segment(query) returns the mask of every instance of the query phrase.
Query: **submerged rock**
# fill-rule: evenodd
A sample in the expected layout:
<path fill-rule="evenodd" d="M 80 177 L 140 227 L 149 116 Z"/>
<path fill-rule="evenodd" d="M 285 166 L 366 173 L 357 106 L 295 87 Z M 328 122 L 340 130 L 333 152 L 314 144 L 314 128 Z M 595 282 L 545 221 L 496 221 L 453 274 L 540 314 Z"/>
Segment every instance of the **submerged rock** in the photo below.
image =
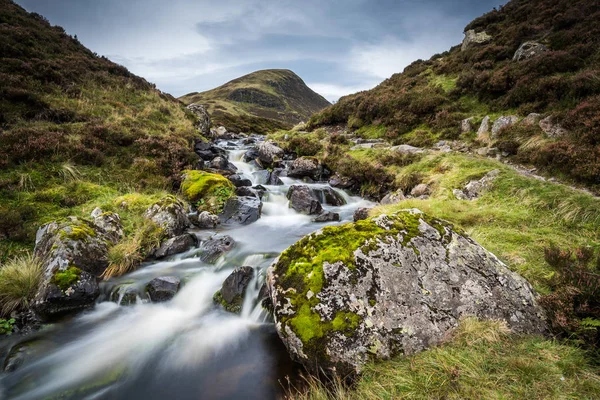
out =
<path fill-rule="evenodd" d="M 294 185 L 289 188 L 287 195 L 288 200 L 290 200 L 290 207 L 302 214 L 311 215 L 320 214 L 323 210 L 322 206 L 318 199 L 310 188 L 305 185 Z"/>
<path fill-rule="evenodd" d="M 151 301 L 155 303 L 169 301 L 176 295 L 180 288 L 181 283 L 179 278 L 171 276 L 165 276 L 156 278 L 149 282 L 146 288 Z"/>
<path fill-rule="evenodd" d="M 244 225 L 252 223 L 256 221 L 261 217 L 262 203 L 260 199 L 256 197 L 241 197 L 235 196 L 228 199 L 224 207 L 223 211 L 220 215 L 220 219 L 223 224 L 230 224 L 235 223 Z"/>
<path fill-rule="evenodd" d="M 510 270 L 492 254 L 449 224 L 426 215 L 417 210 L 406 210 L 392 215 L 383 215 L 353 224 L 325 228 L 306 237 L 282 253 L 268 271 L 268 284 L 274 307 L 274 318 L 278 333 L 293 358 L 314 373 L 323 371 L 343 376 L 358 372 L 369 359 L 386 359 L 398 354 L 412 354 L 441 343 L 450 330 L 458 326 L 460 319 L 467 316 L 504 320 L 515 333 L 540 333 L 546 330 L 545 317 L 532 288 L 525 279 Z"/>
<path fill-rule="evenodd" d="M 186 210 L 186 207 L 182 201 L 171 195 L 170 194 L 153 205 L 145 212 L 144 217 L 150 220 L 163 229 L 167 237 L 173 237 L 183 234 L 190 225 Z"/>
<path fill-rule="evenodd" d="M 245 293 L 253 277 L 255 272 L 252 267 L 245 266 L 243 267 L 237 268 L 227 277 L 219 291 L 214 296 L 214 301 L 219 304 L 220 304 L 228 311 L 234 313 L 240 313 L 242 309 Z"/>

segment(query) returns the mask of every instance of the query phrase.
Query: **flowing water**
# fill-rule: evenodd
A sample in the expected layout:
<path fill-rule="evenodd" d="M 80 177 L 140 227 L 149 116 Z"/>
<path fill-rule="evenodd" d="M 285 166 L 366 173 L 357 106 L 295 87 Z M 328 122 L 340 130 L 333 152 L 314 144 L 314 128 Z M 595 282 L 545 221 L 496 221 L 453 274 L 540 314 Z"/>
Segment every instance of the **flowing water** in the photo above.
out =
<path fill-rule="evenodd" d="M 236 240 L 236 247 L 213 264 L 203 263 L 198 257 L 198 250 L 194 249 L 166 260 L 147 264 L 133 273 L 103 284 L 104 294 L 94 308 L 72 319 L 49 326 L 16 344 L 25 355 L 23 364 L 13 372 L 0 374 L 0 398 L 25 400 L 50 398 L 73 399 L 267 399 L 280 397 L 286 376 L 297 376 L 297 367 L 289 358 L 275 331 L 273 323 L 258 302 L 258 292 L 264 281 L 266 269 L 281 252 L 305 235 L 325 225 L 312 222 L 311 217 L 302 215 L 289 208 L 286 193 L 290 185 L 301 182 L 283 177 L 284 186 L 266 186 L 267 192 L 263 198 L 262 217 L 255 223 L 245 226 L 225 226 L 213 231 L 195 231 L 201 241 L 215 234 L 227 234 Z M 246 293 L 241 314 L 235 315 L 223 311 L 213 303 L 212 297 L 236 266 L 252 266 L 257 272 Z M 158 276 L 176 276 L 181 278 L 183 287 L 173 300 L 155 305 L 139 298 L 135 305 L 120 305 L 108 299 L 121 299 L 124 287 L 133 287 L 142 290 L 149 281 Z M 227 144 L 230 160 L 244 175 L 255 183 L 254 168 L 241 160 L 246 150 L 238 142 Z M 367 201 L 338 191 L 348 203 L 338 208 L 323 204 L 325 209 L 340 213 L 343 223 L 351 220 L 354 209 L 370 205 Z M 323 184 L 310 184 L 315 187 L 328 186 Z"/>

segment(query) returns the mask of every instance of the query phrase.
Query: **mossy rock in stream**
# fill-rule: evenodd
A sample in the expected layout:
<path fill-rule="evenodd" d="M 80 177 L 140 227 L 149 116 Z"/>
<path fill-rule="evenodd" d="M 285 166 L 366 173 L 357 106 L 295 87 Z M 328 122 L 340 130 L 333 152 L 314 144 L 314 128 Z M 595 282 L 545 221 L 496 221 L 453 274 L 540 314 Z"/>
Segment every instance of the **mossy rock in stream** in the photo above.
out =
<path fill-rule="evenodd" d="M 199 211 L 207 211 L 218 215 L 222 210 L 227 200 L 235 194 L 235 186 L 228 179 L 221 175 L 195 170 L 184 171 L 183 180 L 181 187 L 182 192 L 186 199 L 196 206 Z"/>
<path fill-rule="evenodd" d="M 493 255 L 448 223 L 428 216 L 417 210 L 405 210 L 392 215 L 385 215 L 336 227 L 327 227 L 304 238 L 283 252 L 268 271 L 269 290 L 274 304 L 274 315 L 277 331 L 294 359 L 316 373 L 323 371 L 344 375 L 360 372 L 361 367 L 370 357 L 385 359 L 399 353 L 411 354 L 440 343 L 449 330 L 455 328 L 462 317 L 473 316 L 483 319 L 504 319 L 513 331 L 521 333 L 539 333 L 546 330 L 545 317 L 537 302 L 532 288 L 522 277 L 511 271 Z"/>

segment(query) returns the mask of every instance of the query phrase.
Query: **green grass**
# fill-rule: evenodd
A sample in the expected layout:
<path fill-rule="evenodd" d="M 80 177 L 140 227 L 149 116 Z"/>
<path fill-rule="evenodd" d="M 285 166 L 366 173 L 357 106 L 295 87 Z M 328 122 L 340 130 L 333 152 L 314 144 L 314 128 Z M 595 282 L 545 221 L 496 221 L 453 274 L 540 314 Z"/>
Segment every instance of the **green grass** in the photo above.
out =
<path fill-rule="evenodd" d="M 308 378 L 306 387 L 291 391 L 288 398 L 319 400 L 324 399 L 524 399 L 597 399 L 600 392 L 600 377 L 597 370 L 590 365 L 584 351 L 536 336 L 518 336 L 510 335 L 504 323 L 493 321 L 481 321 L 467 319 L 462 322 L 449 343 L 412 356 L 400 357 L 387 361 L 367 364 L 361 378 L 352 390 L 336 379 L 329 385 L 325 385 L 313 378 Z"/>
<path fill-rule="evenodd" d="M 457 87 L 457 83 L 458 77 L 449 77 L 445 75 L 431 75 L 429 78 L 430 85 L 435 86 L 440 86 L 447 94 L 453 90 Z"/>
<path fill-rule="evenodd" d="M 386 126 L 378 125 L 368 125 L 360 128 L 354 134 L 359 137 L 366 139 L 379 139 L 384 138 L 387 130 Z"/>
<path fill-rule="evenodd" d="M 43 274 L 43 270 L 41 261 L 37 259 L 30 253 L 28 253 L 14 258 L 3 265 L 0 265 L 0 316 L 9 316 L 12 311 L 26 309 L 35 295 L 40 284 Z"/>

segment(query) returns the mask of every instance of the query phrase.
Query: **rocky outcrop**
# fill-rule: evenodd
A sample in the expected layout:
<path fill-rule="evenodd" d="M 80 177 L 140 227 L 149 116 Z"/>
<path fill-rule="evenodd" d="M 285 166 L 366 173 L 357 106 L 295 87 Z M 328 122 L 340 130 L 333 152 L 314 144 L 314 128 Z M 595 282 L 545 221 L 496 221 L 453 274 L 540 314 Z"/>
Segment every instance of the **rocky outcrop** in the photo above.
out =
<path fill-rule="evenodd" d="M 216 262 L 221 256 L 230 251 L 235 247 L 236 242 L 232 237 L 225 235 L 216 235 L 204 241 L 200 245 L 200 259 L 205 262 L 211 264 Z"/>
<path fill-rule="evenodd" d="M 304 185 L 294 185 L 289 188 L 287 195 L 288 200 L 290 200 L 290 207 L 300 213 L 308 215 L 315 215 L 320 214 L 323 210 L 322 206 L 318 199 L 310 188 Z"/>
<path fill-rule="evenodd" d="M 219 291 L 214 295 L 213 299 L 217 304 L 221 304 L 224 308 L 226 310 L 233 313 L 240 313 L 242 309 L 245 294 L 248 287 L 254 276 L 255 272 L 253 268 L 248 266 L 237 268 L 227 277 Z"/>
<path fill-rule="evenodd" d="M 149 282 L 146 288 L 149 297 L 151 301 L 155 303 L 169 301 L 176 295 L 180 288 L 181 283 L 179 278 L 171 276 L 166 276 L 164 277 L 158 277 Z"/>
<path fill-rule="evenodd" d="M 118 240 L 115 232 L 123 232 L 119 217 L 114 214 L 102 216 L 101 212 L 95 210 L 96 218 L 104 223 L 105 228 L 101 228 L 90 221 L 73 217 L 60 221 L 52 222 L 40 228 L 36 234 L 35 255 L 38 259 L 43 260 L 44 277 L 33 304 L 34 312 L 44 319 L 50 319 L 76 311 L 80 310 L 93 304 L 99 295 L 98 279 L 104 272 L 108 266 L 108 252 L 109 246 L 115 244 Z"/>
<path fill-rule="evenodd" d="M 300 157 L 293 161 L 289 168 L 288 172 L 288 176 L 294 178 L 303 178 L 307 177 L 312 179 L 316 181 L 320 180 L 323 171 L 322 167 L 317 159 L 313 157 Z"/>
<path fill-rule="evenodd" d="M 109 237 L 111 241 L 115 243 L 121 240 L 123 236 L 123 228 L 121 222 L 120 216 L 118 214 L 111 212 L 104 212 L 99 208 L 95 208 L 91 214 L 91 216 L 94 220 L 94 224 L 99 228 L 103 230 L 105 234 Z"/>
<path fill-rule="evenodd" d="M 532 58 L 537 57 L 547 52 L 548 48 L 544 45 L 540 43 L 532 41 L 524 42 L 515 53 L 512 60 L 517 62 L 527 60 Z"/>
<path fill-rule="evenodd" d="M 540 128 L 543 130 L 547 137 L 554 139 L 561 138 L 568 134 L 568 131 L 562 127 L 559 123 L 555 123 L 552 116 L 548 116 L 540 121 L 539 124 Z"/>
<path fill-rule="evenodd" d="M 494 123 L 492 127 L 492 138 L 497 139 L 499 136 L 502 130 L 519 122 L 519 118 L 516 116 L 500 116 Z"/>
<path fill-rule="evenodd" d="M 190 225 L 189 219 L 187 215 L 186 208 L 183 202 L 172 195 L 169 195 L 148 208 L 144 215 L 145 218 L 149 219 L 164 230 L 165 235 L 169 238 L 183 234 Z"/>
<path fill-rule="evenodd" d="M 501 172 L 498 170 L 494 170 L 487 173 L 484 177 L 479 180 L 475 180 L 471 181 L 466 185 L 464 189 L 454 189 L 453 193 L 457 199 L 462 200 L 474 200 L 480 197 L 484 193 L 490 189 L 493 183 L 497 178 Z"/>
<path fill-rule="evenodd" d="M 191 104 L 186 108 L 193 113 L 197 120 L 196 125 L 197 130 L 204 136 L 207 137 L 210 135 L 210 127 L 211 123 L 209 114 L 204 106 L 199 104 Z"/>
<path fill-rule="evenodd" d="M 458 325 L 461 318 L 472 316 L 482 319 L 503 319 L 513 331 L 519 333 L 540 333 L 546 330 L 545 317 L 532 288 L 522 277 L 511 271 L 493 255 L 449 224 L 426 215 L 417 210 L 406 210 L 392 215 L 383 215 L 353 224 L 325 228 L 306 237 L 282 253 L 268 271 L 267 281 L 274 306 L 274 319 L 278 333 L 293 358 L 314 373 L 323 371 L 343 376 L 358 372 L 368 359 L 386 359 L 397 354 L 412 354 L 441 343 L 449 332 Z"/>
<path fill-rule="evenodd" d="M 481 141 L 485 141 L 489 139 L 491 118 L 487 115 L 482 121 L 478 130 L 477 135 L 477 139 Z"/>
<path fill-rule="evenodd" d="M 235 196 L 228 199 L 220 216 L 220 219 L 223 224 L 240 224 L 244 225 L 252 223 L 258 220 L 261 216 L 262 208 L 262 201 L 256 197 L 243 197 Z"/>
<path fill-rule="evenodd" d="M 488 34 L 484 31 L 480 32 L 476 32 L 475 30 L 470 30 L 465 33 L 465 37 L 462 44 L 461 51 L 465 51 L 474 46 L 488 43 L 492 38 L 492 36 Z"/>

